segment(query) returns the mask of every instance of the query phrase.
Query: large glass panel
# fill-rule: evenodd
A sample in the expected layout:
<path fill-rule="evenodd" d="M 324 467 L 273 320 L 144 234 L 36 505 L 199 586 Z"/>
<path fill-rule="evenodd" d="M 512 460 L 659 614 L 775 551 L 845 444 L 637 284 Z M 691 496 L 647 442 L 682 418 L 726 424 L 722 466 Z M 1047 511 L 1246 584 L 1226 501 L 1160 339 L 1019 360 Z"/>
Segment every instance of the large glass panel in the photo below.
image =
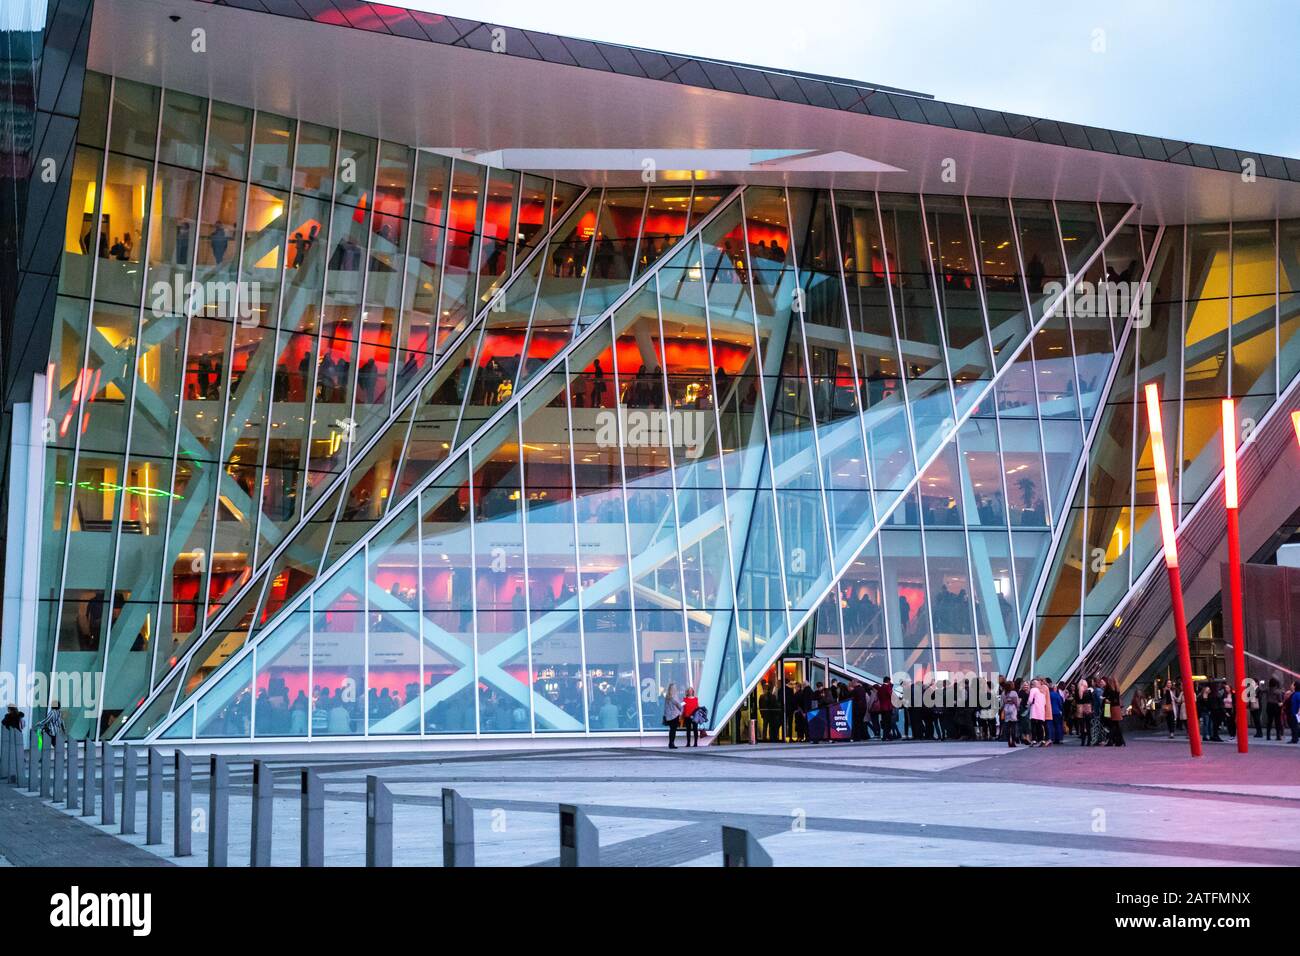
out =
<path fill-rule="evenodd" d="M 364 551 L 360 551 L 320 585 L 312 597 L 312 677 L 313 689 L 312 736 L 340 736 L 364 734 L 366 716 L 364 691 L 365 683 L 366 614 L 364 599 L 366 571 Z"/>
<path fill-rule="evenodd" d="M 882 555 L 883 587 L 882 598 L 890 636 L 892 670 L 909 673 L 928 672 L 932 665 L 929 613 L 927 598 L 925 563 L 923 557 L 920 531 L 886 528 L 879 533 Z"/>
<path fill-rule="evenodd" d="M 337 135 L 336 130 L 302 122 L 299 126 L 294 168 L 293 189 L 298 194 L 306 193 L 328 200 L 332 193 L 335 169 L 334 157 Z"/>
<path fill-rule="evenodd" d="M 158 88 L 117 77 L 113 85 L 113 102 L 108 144 L 111 151 L 151 160 L 154 155 L 157 139 L 160 92 Z"/>
<path fill-rule="evenodd" d="M 255 182 L 272 187 L 289 188 L 292 180 L 295 134 L 295 121 L 272 113 L 259 112 L 256 117 L 253 136 L 251 178 Z"/>
<path fill-rule="evenodd" d="M 1008 536 L 1000 531 L 986 531 L 972 529 L 968 535 L 972 578 L 972 594 L 980 656 L 980 670 L 984 673 L 1006 673 L 1018 642 L 1019 630 L 1013 582 L 1014 573 Z"/>
<path fill-rule="evenodd" d="M 253 698 L 251 686 L 253 671 L 253 662 L 251 654 L 237 664 L 200 698 L 195 710 L 195 736 L 200 739 L 209 738 L 246 738 L 250 735 L 253 711 Z"/>
<path fill-rule="evenodd" d="M 443 275 L 438 320 L 438 343 L 442 342 L 465 326 L 472 317 L 476 300 L 479 240 L 478 233 L 486 185 L 486 171 L 484 167 L 458 161 L 453 170 L 448 203 L 448 227 L 446 232 Z"/>
<path fill-rule="evenodd" d="M 100 247 L 95 292 L 97 300 L 120 303 L 138 308 L 141 300 L 144 269 L 142 263 L 145 253 L 145 224 L 149 217 L 151 166 L 149 161 L 129 158 L 110 153 L 106 166 L 100 223 L 101 236 L 108 238 L 108 248 Z"/>
<path fill-rule="evenodd" d="M 59 293 L 89 298 L 90 293 L 91 271 L 98 258 L 106 258 L 111 241 L 101 226 L 100 232 L 96 235 L 101 192 L 98 188 L 103 160 L 102 152 L 79 146 L 75 153 L 65 224 L 65 233 L 59 279 Z"/>
<path fill-rule="evenodd" d="M 974 254 L 971 245 L 964 201 L 959 197 L 932 196 L 924 198 L 931 264 L 938 286 L 944 326 L 947 334 L 948 356 L 958 414 L 964 413 L 977 398 L 979 392 L 992 374 L 993 366 L 985 329 Z"/>
<path fill-rule="evenodd" d="M 523 492 L 528 574 L 525 592 L 531 648 L 530 675 L 538 731 L 572 729 L 572 721 L 583 724 L 590 709 L 595 723 L 600 723 L 599 711 L 619 688 L 631 685 L 631 644 L 613 639 L 593 639 L 591 649 L 601 660 L 587 660 L 585 672 L 582 635 L 575 603 L 563 598 L 573 593 L 578 581 L 576 534 L 573 518 L 568 434 L 567 377 L 562 369 L 552 374 L 521 401 L 521 423 L 526 440 L 521 447 L 524 482 Z M 606 685 L 598 698 L 592 681 Z"/>
<path fill-rule="evenodd" d="M 254 737 L 306 737 L 308 732 L 311 699 L 313 695 L 310 647 L 310 615 L 305 606 L 288 615 L 256 648 L 257 668 L 254 684 L 255 701 L 253 731 Z"/>
<path fill-rule="evenodd" d="M 160 162 L 196 169 L 202 168 L 208 105 L 207 99 L 168 89 L 164 95 L 160 135 L 158 145 L 158 157 Z"/>
<path fill-rule="evenodd" d="M 647 729 L 659 723 L 654 704 L 662 690 L 659 678 L 676 679 L 685 648 L 680 638 L 647 625 L 634 633 L 627 543 L 628 525 L 622 481 L 618 426 L 618 385 L 608 319 L 568 360 L 572 422 L 571 440 L 575 481 L 574 507 L 581 572 L 577 588 L 557 582 L 556 606 L 566 611 L 580 605 L 589 672 L 599 669 L 587 691 L 590 725 L 593 730 L 635 730 L 641 726 L 641 688 L 650 682 L 646 697 Z M 649 566 L 656 557 L 642 558 L 642 566 Z"/>
<path fill-rule="evenodd" d="M 885 603 L 888 599 L 884 588 L 880 562 L 878 540 L 873 540 L 862 553 L 845 571 L 840 583 L 846 665 L 868 674 L 884 676 L 893 672 L 889 658 L 885 625 Z"/>
<path fill-rule="evenodd" d="M 1276 307 L 1277 265 L 1273 222 L 1233 223 L 1232 240 L 1232 353 L 1231 392 L 1237 400 L 1239 418 L 1258 420 L 1272 403 L 1276 384 L 1277 337 Z"/>
<path fill-rule="evenodd" d="M 1030 301 L 1032 316 L 1035 321 L 1042 317 L 1045 307 L 1056 297 L 1048 294 L 1054 282 L 1062 287 L 1067 279 L 1052 204 L 1046 201 L 1028 200 L 1014 200 L 1013 206 L 1027 291 Z"/>
<path fill-rule="evenodd" d="M 1014 350 L 1028 335 L 1028 316 L 1017 254 L 1014 229 L 1006 200 L 973 198 L 968 201 L 977 257 L 976 265 L 983 285 L 994 359 L 1000 369 Z"/>
<path fill-rule="evenodd" d="M 368 543 L 367 595 L 368 627 L 366 692 L 368 728 L 371 734 L 420 733 L 421 633 L 419 598 L 420 566 L 420 510 L 418 501 L 413 501 Z"/>
<path fill-rule="evenodd" d="M 213 100 L 209 116 L 206 161 L 207 171 L 237 180 L 244 179 L 247 171 L 248 149 L 252 112 L 244 108 Z"/>
<path fill-rule="evenodd" d="M 422 710 L 425 734 L 472 733 L 476 730 L 474 603 L 474 583 L 471 540 L 470 493 L 466 455 L 462 457 L 421 493 L 421 582 L 424 683 Z"/>
<path fill-rule="evenodd" d="M 935 304 L 930 265 L 930 255 L 917 197 L 886 194 L 880 197 L 886 247 L 892 282 L 897 292 L 895 303 L 899 340 L 917 446 L 917 458 L 924 462 L 944 438 L 956 420 L 948 384 L 948 371 L 943 340 Z"/>
<path fill-rule="evenodd" d="M 345 131 L 340 134 L 335 192 L 336 202 L 345 203 L 350 206 L 358 206 L 364 209 L 370 202 L 375 173 L 377 142 L 369 137 Z"/>
<path fill-rule="evenodd" d="M 1300 294 L 1300 233 L 1300 219 L 1282 220 L 1279 227 L 1278 266 L 1279 298 L 1281 305 L 1279 315 L 1279 347 L 1280 383 L 1284 389 L 1300 369 Z"/>
<path fill-rule="evenodd" d="M 636 260 L 638 239 L 647 192 L 643 189 L 606 190 L 600 206 L 589 273 L 581 307 L 581 321 L 586 321 L 603 313 L 627 287 Z"/>
<path fill-rule="evenodd" d="M 154 213 L 150 221 L 149 250 L 149 304 L 155 313 L 170 312 L 183 315 L 185 311 L 184 288 L 193 272 L 196 243 L 200 180 L 198 172 L 160 165 L 154 189 L 153 204 Z M 183 290 L 179 297 L 175 292 L 176 288 Z"/>
<path fill-rule="evenodd" d="M 1063 520 L 1068 521 L 1043 599 L 1038 606 L 1034 674 L 1061 674 L 1080 652 L 1080 613 L 1083 586 L 1082 577 L 1086 562 L 1084 551 L 1084 515 L 1085 485 L 1081 484 L 1070 509 Z"/>

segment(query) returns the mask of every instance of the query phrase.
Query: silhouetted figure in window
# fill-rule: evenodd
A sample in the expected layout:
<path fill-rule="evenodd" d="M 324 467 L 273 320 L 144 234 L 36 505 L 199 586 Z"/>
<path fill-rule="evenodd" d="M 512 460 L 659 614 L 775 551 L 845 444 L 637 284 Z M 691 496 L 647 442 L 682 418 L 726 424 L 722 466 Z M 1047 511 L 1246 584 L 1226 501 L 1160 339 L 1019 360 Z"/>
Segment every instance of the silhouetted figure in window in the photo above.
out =
<path fill-rule="evenodd" d="M 603 407 L 605 393 L 607 388 L 604 373 L 598 358 L 593 364 L 591 392 L 591 407 L 596 408 Z"/>
<path fill-rule="evenodd" d="M 327 352 L 321 361 L 318 374 L 317 397 L 322 401 L 331 401 L 335 381 L 336 365 L 332 356 Z"/>
<path fill-rule="evenodd" d="M 176 227 L 175 250 L 175 260 L 177 264 L 186 265 L 190 262 L 190 245 L 191 223 L 187 220 L 177 223 Z"/>
<path fill-rule="evenodd" d="M 291 241 L 294 251 L 293 261 L 291 267 L 295 270 L 299 269 L 303 263 L 307 250 L 310 245 L 310 240 L 303 236 L 302 231 L 295 231 Z"/>
<path fill-rule="evenodd" d="M 1031 294 L 1038 295 L 1043 291 L 1043 281 L 1045 274 L 1045 267 L 1038 253 L 1035 252 L 1026 267 L 1026 271 Z"/>
<path fill-rule="evenodd" d="M 229 244 L 229 237 L 222 223 L 217 223 L 210 234 L 209 239 L 214 262 L 218 266 L 223 263 Z"/>
<path fill-rule="evenodd" d="M 362 364 L 358 371 L 358 401 L 365 403 L 374 403 L 378 372 L 376 360 L 372 357 Z"/>

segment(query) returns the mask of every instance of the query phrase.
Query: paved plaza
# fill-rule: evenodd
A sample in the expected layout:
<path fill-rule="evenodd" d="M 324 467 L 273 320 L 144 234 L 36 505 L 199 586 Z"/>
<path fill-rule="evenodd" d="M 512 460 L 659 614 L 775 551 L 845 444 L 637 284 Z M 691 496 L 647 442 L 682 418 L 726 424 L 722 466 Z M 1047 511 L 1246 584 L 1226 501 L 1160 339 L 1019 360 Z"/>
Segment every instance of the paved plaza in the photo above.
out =
<path fill-rule="evenodd" d="M 533 750 L 343 758 L 312 757 L 326 784 L 326 864 L 364 865 L 365 777 L 376 774 L 394 793 L 394 865 L 440 865 L 440 788 L 453 786 L 474 805 L 477 863 L 496 866 L 556 865 L 559 803 L 583 806 L 599 830 L 602 863 L 620 866 L 718 866 L 721 824 L 742 826 L 758 837 L 776 865 L 1125 865 L 1300 865 L 1300 747 L 1254 741 L 1250 755 L 1238 755 L 1233 744 L 1207 744 L 1204 759 L 1192 761 L 1184 741 L 1136 736 L 1127 748 L 1010 748 L 994 743 L 911 742 L 665 749 Z M 139 792 L 138 835 L 126 837 L 22 791 L 0 786 L 0 858 L 16 865 L 206 865 L 207 761 L 195 759 L 193 857 L 171 858 L 171 796 L 165 798 L 164 845 L 144 847 L 144 769 Z M 273 864 L 298 865 L 299 757 L 270 758 L 276 774 Z M 248 864 L 251 765 L 237 761 L 232 770 L 230 864 Z"/>

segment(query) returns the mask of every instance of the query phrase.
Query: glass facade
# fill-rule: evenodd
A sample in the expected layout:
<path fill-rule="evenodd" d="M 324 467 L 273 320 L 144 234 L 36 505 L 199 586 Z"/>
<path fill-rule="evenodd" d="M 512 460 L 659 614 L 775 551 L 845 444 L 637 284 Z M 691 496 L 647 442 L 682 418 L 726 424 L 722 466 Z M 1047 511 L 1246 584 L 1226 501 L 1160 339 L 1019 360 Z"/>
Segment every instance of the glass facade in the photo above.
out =
<path fill-rule="evenodd" d="M 1292 221 L 1139 229 L 1129 205 L 727 184 L 704 180 L 586 188 L 92 72 L 86 78 L 51 348 L 37 668 L 101 673 L 105 690 L 98 717 L 78 717 L 71 735 L 181 740 L 641 733 L 659 731 L 664 689 L 694 687 L 718 726 L 801 632 L 821 657 L 864 676 L 1023 671 L 1058 675 L 1070 666 L 1156 552 L 1148 440 L 1137 404 L 1144 383 L 1157 379 L 1179 426 L 1179 499 L 1188 510 L 1216 477 L 1218 397 L 1231 394 L 1257 419 L 1300 368 L 1294 290 L 1300 232 Z M 1088 293 L 1105 280 L 1151 284 L 1149 317 Z"/>
<path fill-rule="evenodd" d="M 1300 370 L 1300 344 L 1295 337 L 1297 306 L 1295 290 L 1300 279 L 1300 221 L 1283 220 L 1166 226 L 1153 256 L 1149 248 L 1156 236 L 1122 231 L 1105 247 L 1105 267 L 1122 273 L 1140 248 L 1148 248 L 1150 300 L 1149 314 L 1138 313 L 1117 338 L 1120 358 L 1113 381 L 1097 413 L 1086 456 L 1074 471 L 1075 494 L 1053 543 L 1054 552 L 1032 631 L 1027 633 L 1020 668 L 1035 673 L 1059 673 L 1111 625 L 1129 590 L 1157 559 L 1160 547 L 1151 438 L 1144 405 L 1146 384 L 1158 385 L 1166 431 L 1166 465 L 1174 495 L 1176 524 L 1180 526 L 1222 472 L 1222 398 L 1235 398 L 1240 430 L 1238 446 L 1245 444 Z"/>

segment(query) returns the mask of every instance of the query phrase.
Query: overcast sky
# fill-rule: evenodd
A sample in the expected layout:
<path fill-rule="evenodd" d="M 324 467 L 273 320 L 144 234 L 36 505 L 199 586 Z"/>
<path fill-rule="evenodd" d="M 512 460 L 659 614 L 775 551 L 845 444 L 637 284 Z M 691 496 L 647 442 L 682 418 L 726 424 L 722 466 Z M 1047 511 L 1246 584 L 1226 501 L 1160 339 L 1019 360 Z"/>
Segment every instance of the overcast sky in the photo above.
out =
<path fill-rule="evenodd" d="M 505 25 L 773 67 L 823 73 L 924 92 L 948 101 L 1196 142 L 1300 157 L 1300 100 L 1295 64 L 1300 53 L 1300 2 L 1293 0 L 1089 0 L 1085 3 L 972 0 L 653 0 L 388 0 L 413 8 Z"/>

